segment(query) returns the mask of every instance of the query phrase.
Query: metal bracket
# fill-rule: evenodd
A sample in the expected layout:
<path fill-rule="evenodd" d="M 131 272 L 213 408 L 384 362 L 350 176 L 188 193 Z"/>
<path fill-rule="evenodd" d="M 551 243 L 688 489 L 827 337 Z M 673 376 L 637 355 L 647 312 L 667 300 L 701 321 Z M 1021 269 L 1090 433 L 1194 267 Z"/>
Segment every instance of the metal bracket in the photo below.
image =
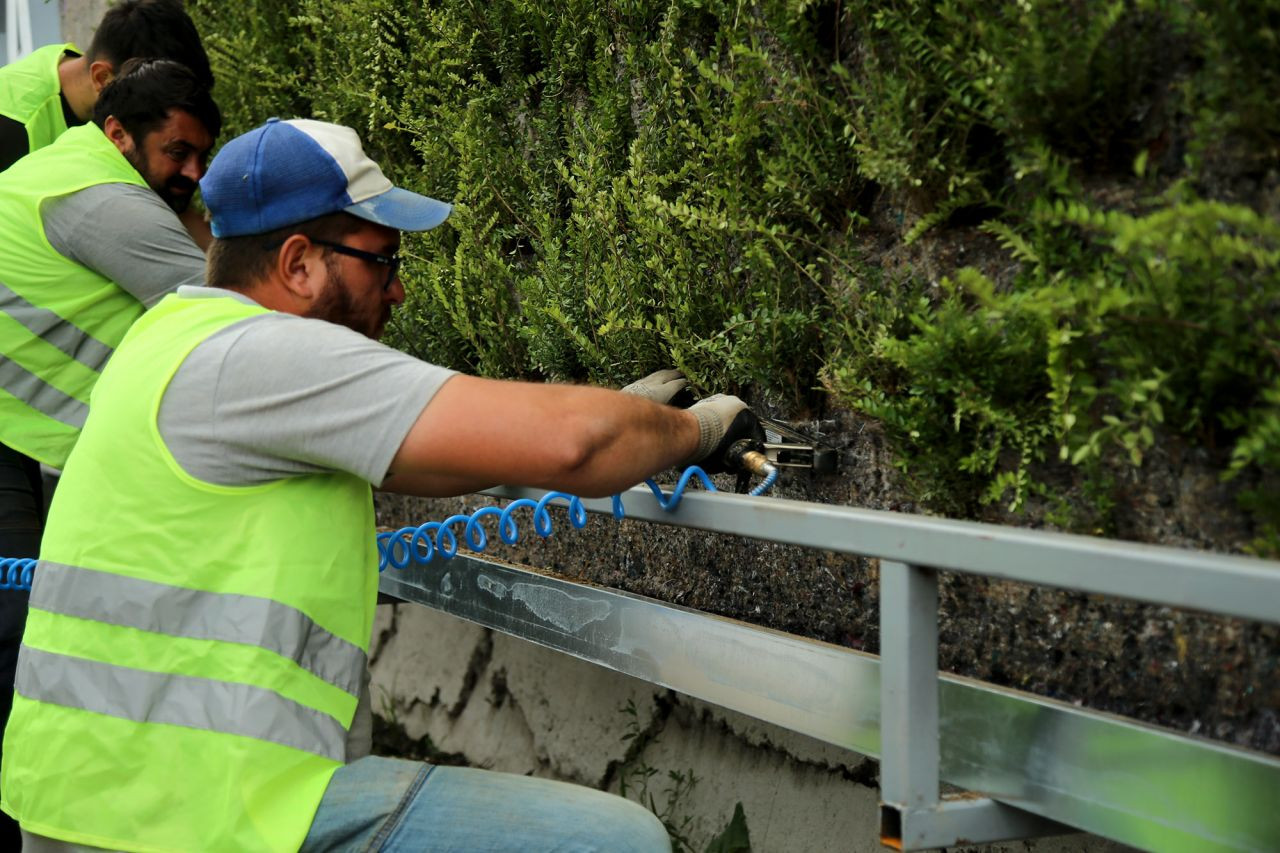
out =
<path fill-rule="evenodd" d="M 819 473 L 834 473 L 838 467 L 839 455 L 836 449 L 822 444 L 781 422 L 766 418 L 759 418 L 760 422 L 765 431 L 765 455 L 771 463 L 778 467 L 806 468 Z"/>
<path fill-rule="evenodd" d="M 934 569 L 882 560 L 880 570 L 881 708 L 881 776 L 880 843 L 902 852 L 1076 832 L 1073 828 L 980 794 L 939 795 L 939 700 L 937 662 L 937 575 Z"/>
<path fill-rule="evenodd" d="M 880 808 L 880 840 L 883 845 L 899 851 L 912 851 L 1073 833 L 1077 830 L 992 799 L 970 794 L 945 796 L 932 808 L 905 809 L 882 802 Z"/>

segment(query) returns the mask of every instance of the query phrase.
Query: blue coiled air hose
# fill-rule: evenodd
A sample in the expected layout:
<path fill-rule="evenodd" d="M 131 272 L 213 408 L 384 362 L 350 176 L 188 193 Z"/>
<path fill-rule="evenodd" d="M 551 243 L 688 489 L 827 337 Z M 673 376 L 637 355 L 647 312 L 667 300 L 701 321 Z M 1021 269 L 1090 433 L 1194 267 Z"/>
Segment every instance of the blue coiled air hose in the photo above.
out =
<path fill-rule="evenodd" d="M 463 525 L 462 535 L 471 551 L 482 552 L 488 544 L 488 537 L 481 522 L 486 518 L 496 515 L 499 538 L 506 544 L 515 545 L 521 536 L 513 514 L 520 510 L 532 507 L 534 531 L 544 538 L 552 533 L 552 522 L 548 507 L 556 500 L 566 501 L 569 520 L 573 527 L 579 529 L 586 525 L 587 514 L 581 498 L 563 492 L 551 491 L 538 500 L 519 498 L 503 509 L 492 505 L 467 514 L 454 515 L 441 522 L 430 521 L 421 525 L 377 534 L 380 572 L 390 566 L 397 569 L 407 568 L 411 563 L 428 563 L 435 555 L 447 560 L 456 555 L 459 545 L 454 525 Z M 645 481 L 663 510 L 672 511 L 677 507 L 691 479 L 698 477 L 708 491 L 718 491 L 708 476 L 699 466 L 689 466 L 681 475 L 669 496 L 651 478 Z M 765 479 L 747 494 L 758 497 L 773 486 L 778 476 L 778 469 L 767 462 L 757 463 L 755 471 L 766 473 Z M 620 493 L 612 496 L 613 516 L 620 521 L 625 516 Z"/>
<path fill-rule="evenodd" d="M 0 558 L 0 590 L 30 590 L 33 571 L 38 560 L 34 558 Z"/>
<path fill-rule="evenodd" d="M 504 543 L 514 546 L 521 536 L 513 514 L 529 506 L 533 511 L 534 531 L 544 538 L 552 534 L 552 522 L 548 507 L 554 500 L 566 501 L 570 523 L 580 529 L 586 525 L 587 515 L 581 497 L 553 490 L 536 501 L 525 498 L 517 499 L 504 508 L 489 506 L 470 514 L 455 515 L 443 520 L 376 534 L 380 572 L 389 565 L 402 570 L 413 562 L 426 563 L 437 555 L 446 559 L 456 556 L 459 545 L 453 527 L 464 524 L 463 535 L 470 550 L 482 552 L 488 544 L 488 537 L 482 525 L 484 519 L 496 515 L 499 536 Z M 683 472 L 671 493 L 667 494 L 651 479 L 645 481 L 663 510 L 672 511 L 677 507 L 691 479 L 698 477 L 708 491 L 717 491 L 707 474 L 697 466 L 690 466 Z M 33 572 L 37 562 L 35 558 L 0 558 L 0 590 L 30 590 Z M 778 469 L 766 462 L 755 464 L 753 470 L 767 476 L 747 494 L 758 497 L 772 487 L 778 476 Z M 621 494 L 612 496 L 613 516 L 619 520 L 625 517 Z"/>

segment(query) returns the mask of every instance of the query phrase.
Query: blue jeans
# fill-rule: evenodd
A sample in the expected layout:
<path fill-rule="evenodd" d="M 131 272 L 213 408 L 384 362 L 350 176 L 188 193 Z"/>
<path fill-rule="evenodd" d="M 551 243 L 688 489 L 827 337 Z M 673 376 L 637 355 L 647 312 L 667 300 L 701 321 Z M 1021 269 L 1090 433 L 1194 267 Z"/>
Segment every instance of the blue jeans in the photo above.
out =
<path fill-rule="evenodd" d="M 670 853 L 670 841 L 660 821 L 643 807 L 622 798 L 582 786 L 491 771 L 432 765 L 390 758 L 367 757 L 338 769 L 330 782 L 302 848 L 307 853 L 326 851 L 502 851 L 574 853 Z"/>

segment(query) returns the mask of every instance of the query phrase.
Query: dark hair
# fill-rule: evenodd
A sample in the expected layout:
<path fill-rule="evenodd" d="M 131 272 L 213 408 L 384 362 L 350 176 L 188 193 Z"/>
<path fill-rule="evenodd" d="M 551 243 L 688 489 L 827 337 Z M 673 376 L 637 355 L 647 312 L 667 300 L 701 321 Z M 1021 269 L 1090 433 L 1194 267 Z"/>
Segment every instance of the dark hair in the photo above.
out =
<path fill-rule="evenodd" d="M 90 62 L 101 60 L 109 61 L 118 72 L 123 64 L 130 59 L 151 57 L 172 60 L 186 65 L 205 88 L 212 89 L 214 81 L 208 58 L 194 24 L 183 8 L 182 0 L 122 0 L 105 12 L 94 35 L 86 55 Z"/>
<path fill-rule="evenodd" d="M 360 229 L 367 222 L 344 212 L 336 212 L 260 234 L 214 239 L 208 251 L 206 270 L 207 284 L 212 287 L 243 289 L 251 287 L 268 274 L 284 241 L 294 234 L 302 234 L 314 240 L 340 242 L 342 238 Z"/>
<path fill-rule="evenodd" d="M 175 61 L 155 59 L 131 59 L 125 63 L 114 80 L 103 89 L 94 106 L 93 122 L 104 129 L 106 118 L 114 116 L 135 141 L 139 141 L 167 119 L 170 110 L 178 109 L 189 113 L 201 122 L 215 139 L 221 131 L 221 114 L 209 91 L 186 66 Z"/>

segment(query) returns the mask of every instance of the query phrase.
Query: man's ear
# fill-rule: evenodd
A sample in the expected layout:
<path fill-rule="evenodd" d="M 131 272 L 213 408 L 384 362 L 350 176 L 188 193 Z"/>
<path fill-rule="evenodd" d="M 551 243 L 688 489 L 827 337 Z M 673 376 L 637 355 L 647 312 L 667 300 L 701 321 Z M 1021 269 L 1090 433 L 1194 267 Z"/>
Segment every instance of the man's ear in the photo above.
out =
<path fill-rule="evenodd" d="M 126 153 L 134 148 L 134 142 L 132 137 L 115 116 L 108 116 L 104 122 L 103 131 L 107 138 L 111 140 L 122 154 Z"/>
<path fill-rule="evenodd" d="M 293 234 L 284 241 L 277 254 L 275 268 L 279 280 L 292 301 L 304 309 L 312 304 L 321 294 L 327 278 L 327 272 L 321 252 L 305 235 Z"/>
<path fill-rule="evenodd" d="M 101 93 L 102 89 L 114 79 L 115 75 L 115 69 L 113 63 L 103 60 L 98 60 L 91 63 L 89 67 L 90 80 L 96 95 Z"/>

